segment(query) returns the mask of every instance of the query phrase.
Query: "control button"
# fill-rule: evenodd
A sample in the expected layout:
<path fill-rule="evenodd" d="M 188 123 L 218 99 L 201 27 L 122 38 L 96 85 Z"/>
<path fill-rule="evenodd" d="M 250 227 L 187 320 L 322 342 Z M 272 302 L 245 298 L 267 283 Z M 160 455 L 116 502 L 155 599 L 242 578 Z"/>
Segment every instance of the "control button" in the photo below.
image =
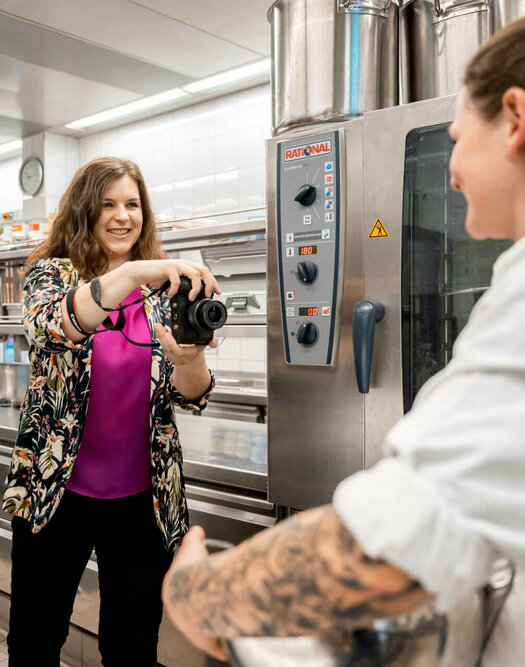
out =
<path fill-rule="evenodd" d="M 326 187 L 325 190 L 325 196 L 326 198 L 330 198 L 333 197 L 334 190 L 333 187 Z"/>
<path fill-rule="evenodd" d="M 324 181 L 326 185 L 330 185 L 333 184 L 334 178 L 333 174 L 327 173 L 326 175 L 325 173 Z"/>
<path fill-rule="evenodd" d="M 312 283 L 316 279 L 317 275 L 317 265 L 310 261 L 298 262 L 297 275 L 299 280 L 304 283 Z"/>
<path fill-rule="evenodd" d="M 330 212 L 325 212 L 325 222 L 333 222 L 334 220 L 334 212 L 332 211 L 328 211 Z"/>
<path fill-rule="evenodd" d="M 332 199 L 328 199 L 326 200 L 325 201 L 325 210 L 330 210 L 334 208 L 334 202 Z"/>
<path fill-rule="evenodd" d="M 287 317 L 294 317 L 295 315 L 295 308 L 293 307 L 287 307 L 286 311 Z"/>
<path fill-rule="evenodd" d="M 316 326 L 311 322 L 306 322 L 301 324 L 298 330 L 297 335 L 297 339 L 300 344 L 305 345 L 311 345 L 315 343 L 318 337 L 318 330 Z"/>
<path fill-rule="evenodd" d="M 291 257 L 294 256 L 294 252 L 295 248 L 293 247 L 286 247 L 286 255 L 287 257 Z"/>
<path fill-rule="evenodd" d="M 322 239 L 325 240 L 330 239 L 330 230 L 328 229 L 323 229 L 322 232 Z"/>
<path fill-rule="evenodd" d="M 290 291 L 286 293 L 286 300 L 295 300 L 295 293 L 292 291 Z"/>
<path fill-rule="evenodd" d="M 326 162 L 325 163 L 325 172 L 333 172 L 333 161 L 328 161 Z"/>
<path fill-rule="evenodd" d="M 294 200 L 298 202 L 304 206 L 309 206 L 316 200 L 317 192 L 315 186 L 308 184 L 303 184 L 300 188 L 295 197 Z"/>
<path fill-rule="evenodd" d="M 287 233 L 286 236 L 286 243 L 290 243 L 294 241 L 294 233 Z"/>
<path fill-rule="evenodd" d="M 310 215 L 304 215 L 303 218 L 303 224 L 307 225 L 311 224 L 312 220 L 312 216 Z"/>
<path fill-rule="evenodd" d="M 323 306 L 321 312 L 322 316 L 330 316 L 331 314 L 331 307 L 329 306 Z"/>

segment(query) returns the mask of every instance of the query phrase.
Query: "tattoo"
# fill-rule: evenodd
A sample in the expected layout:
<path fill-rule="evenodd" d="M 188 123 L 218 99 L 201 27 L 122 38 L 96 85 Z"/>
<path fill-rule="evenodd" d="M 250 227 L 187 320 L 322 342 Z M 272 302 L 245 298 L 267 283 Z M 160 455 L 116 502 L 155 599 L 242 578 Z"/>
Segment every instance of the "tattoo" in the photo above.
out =
<path fill-rule="evenodd" d="M 369 558 L 342 523 L 330 505 L 301 513 L 253 537 L 232 550 L 211 556 L 204 562 L 173 572 L 168 581 L 166 602 L 172 615 L 189 614 L 198 627 L 214 636 L 233 638 L 240 636 L 298 636 L 310 634 L 329 634 L 369 625 L 374 619 L 409 611 L 425 600 L 426 593 L 417 582 L 384 561 Z"/>

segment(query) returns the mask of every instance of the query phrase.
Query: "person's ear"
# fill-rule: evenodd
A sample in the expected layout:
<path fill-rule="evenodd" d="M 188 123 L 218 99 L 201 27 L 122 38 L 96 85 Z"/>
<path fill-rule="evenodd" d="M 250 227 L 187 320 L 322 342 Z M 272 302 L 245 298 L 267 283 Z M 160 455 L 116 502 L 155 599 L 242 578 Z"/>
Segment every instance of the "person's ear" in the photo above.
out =
<path fill-rule="evenodd" d="M 510 159 L 515 158 L 519 152 L 525 149 L 525 90 L 520 87 L 514 86 L 507 89 L 502 98 L 502 108 L 506 125 L 506 133 Z"/>

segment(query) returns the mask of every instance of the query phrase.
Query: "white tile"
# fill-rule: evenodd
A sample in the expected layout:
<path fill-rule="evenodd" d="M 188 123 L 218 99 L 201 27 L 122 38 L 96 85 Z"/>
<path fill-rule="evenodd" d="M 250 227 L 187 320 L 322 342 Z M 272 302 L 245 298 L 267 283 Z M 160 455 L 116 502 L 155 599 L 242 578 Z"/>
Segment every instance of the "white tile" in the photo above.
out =
<path fill-rule="evenodd" d="M 152 150 L 157 151 L 164 150 L 172 147 L 173 139 L 173 124 L 172 113 L 163 114 L 154 118 L 152 126 Z"/>
<path fill-rule="evenodd" d="M 240 208 L 250 208 L 258 206 L 263 206 L 265 203 L 265 174 L 264 165 L 254 167 L 250 167 L 239 171 L 239 204 Z"/>
<path fill-rule="evenodd" d="M 52 164 L 47 164 L 46 168 L 45 191 L 48 196 L 59 197 L 62 195 L 65 189 L 65 168 L 62 166 L 56 166 Z"/>
<path fill-rule="evenodd" d="M 165 148 L 165 149 L 153 152 L 152 155 L 152 166 L 149 186 L 165 184 L 171 182 L 173 175 L 173 153 L 171 148 Z"/>
<path fill-rule="evenodd" d="M 240 359 L 224 359 L 221 357 L 218 359 L 217 370 L 229 370 L 233 371 L 236 370 L 240 370 Z"/>
<path fill-rule="evenodd" d="M 148 189 L 153 210 L 158 215 L 173 215 L 174 211 L 173 209 L 174 197 L 174 188 L 173 184 L 163 184 L 163 185 L 151 187 Z"/>
<path fill-rule="evenodd" d="M 184 181 L 179 181 L 174 184 L 173 199 L 173 207 L 174 215 L 178 218 L 186 218 L 194 215 L 194 203 L 193 196 L 194 192 L 193 183 L 193 179 L 189 179 Z"/>
<path fill-rule="evenodd" d="M 266 370 L 266 366 L 264 361 L 242 360 L 239 366 L 239 370 L 246 372 L 251 372 L 264 373 Z"/>
<path fill-rule="evenodd" d="M 219 357 L 222 359 L 240 359 L 240 339 L 234 337 L 230 337 L 225 339 L 218 349 L 219 349 Z"/>
<path fill-rule="evenodd" d="M 236 131 L 238 128 L 238 99 L 236 94 L 231 94 L 215 100 L 215 113 L 214 117 L 215 133 L 216 136 Z"/>
<path fill-rule="evenodd" d="M 246 361 L 264 361 L 265 357 L 266 342 L 266 338 L 240 338 L 240 356 L 243 362 Z"/>
<path fill-rule="evenodd" d="M 239 172 L 234 170 L 215 175 L 215 209 L 217 212 L 234 210 L 238 207 L 239 197 Z"/>
<path fill-rule="evenodd" d="M 263 165 L 265 160 L 265 145 L 261 127 L 258 126 L 243 130 L 238 131 L 238 167 L 241 169 L 258 165 Z"/>
<path fill-rule="evenodd" d="M 194 138 L 193 115 L 191 107 L 181 109 L 173 112 L 173 145 L 175 146 L 192 142 Z"/>
<path fill-rule="evenodd" d="M 238 93 L 239 106 L 238 109 L 238 125 L 239 129 L 244 129 L 261 125 L 264 120 L 263 114 L 265 109 L 263 105 L 263 94 L 260 86 L 255 87 Z"/>
<path fill-rule="evenodd" d="M 198 141 L 204 139 L 208 139 L 214 136 L 215 132 L 215 125 L 214 120 L 216 109 L 215 101 L 210 101 L 193 106 L 193 123 L 194 141 Z"/>
<path fill-rule="evenodd" d="M 135 124 L 128 126 L 128 133 L 133 131 L 135 144 L 134 153 L 137 156 L 151 152 L 153 147 L 153 123 L 152 119 L 146 119 Z"/>
<path fill-rule="evenodd" d="M 194 162 L 194 157 L 192 148 L 192 144 L 182 144 L 184 145 L 175 146 L 173 150 L 172 180 L 175 182 L 182 181 L 193 178 L 194 174 L 194 170 L 193 166 Z"/>
<path fill-rule="evenodd" d="M 215 173 L 215 145 L 213 140 L 205 139 L 204 140 L 194 141 L 192 145 L 194 158 L 193 169 L 193 174 L 195 178 L 211 175 Z"/>
<path fill-rule="evenodd" d="M 215 169 L 216 173 L 220 173 L 226 171 L 238 168 L 239 164 L 238 133 L 236 132 L 229 132 L 231 133 L 218 135 L 214 140 L 215 164 Z"/>
<path fill-rule="evenodd" d="M 212 175 L 194 179 L 194 213 L 196 216 L 209 214 L 214 212 L 215 208 L 215 177 Z"/>
<path fill-rule="evenodd" d="M 44 142 L 45 158 L 46 168 L 48 165 L 57 166 L 62 166 L 65 164 L 67 149 L 67 139 L 65 136 L 54 134 L 50 132 L 46 132 L 44 135 Z"/>
<path fill-rule="evenodd" d="M 142 153 L 139 157 L 138 155 L 136 162 L 139 167 L 145 181 L 147 188 L 152 184 L 154 165 L 154 153 Z"/>

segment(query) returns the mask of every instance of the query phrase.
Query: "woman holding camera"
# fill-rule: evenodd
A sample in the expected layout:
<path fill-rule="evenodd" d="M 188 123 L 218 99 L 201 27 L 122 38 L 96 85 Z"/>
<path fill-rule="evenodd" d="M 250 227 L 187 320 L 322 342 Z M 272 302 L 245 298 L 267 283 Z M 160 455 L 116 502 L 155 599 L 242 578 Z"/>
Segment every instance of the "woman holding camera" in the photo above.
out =
<path fill-rule="evenodd" d="M 203 280 L 206 297 L 220 290 L 209 270 L 192 262 L 165 259 L 156 235 L 154 219 L 143 177 L 135 163 L 115 158 L 99 158 L 80 168 L 63 196 L 49 239 L 39 245 L 28 259 L 23 308 L 24 327 L 30 340 L 31 380 L 21 411 L 18 435 L 4 494 L 3 509 L 13 514 L 11 615 L 8 639 L 10 667 L 58 667 L 79 582 L 93 548 L 97 556 L 100 593 L 99 646 L 105 667 L 152 667 L 156 662 L 156 649 L 162 610 L 160 593 L 163 576 L 188 527 L 181 450 L 174 414 L 175 405 L 191 410 L 203 410 L 214 382 L 206 365 L 203 345 L 178 346 L 170 331 L 170 300 L 177 292 L 182 274 L 191 280 L 190 302 L 200 293 Z M 167 280 L 170 286 L 167 292 L 159 289 Z"/>

